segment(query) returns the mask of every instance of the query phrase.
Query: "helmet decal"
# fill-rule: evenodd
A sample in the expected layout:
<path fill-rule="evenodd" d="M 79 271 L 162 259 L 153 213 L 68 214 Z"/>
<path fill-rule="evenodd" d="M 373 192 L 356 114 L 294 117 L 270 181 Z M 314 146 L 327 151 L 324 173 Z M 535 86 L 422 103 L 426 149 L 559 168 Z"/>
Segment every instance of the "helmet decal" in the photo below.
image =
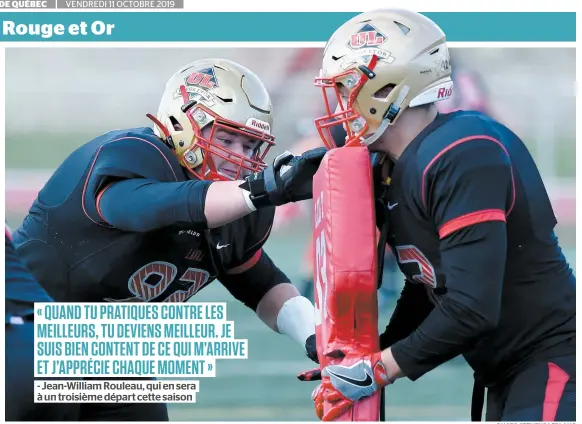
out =
<path fill-rule="evenodd" d="M 365 23 L 356 33 L 351 35 L 347 43 L 348 47 L 354 50 L 357 50 L 366 47 L 378 47 L 382 45 L 386 40 L 386 36 L 382 33 L 375 27 L 369 23 Z"/>

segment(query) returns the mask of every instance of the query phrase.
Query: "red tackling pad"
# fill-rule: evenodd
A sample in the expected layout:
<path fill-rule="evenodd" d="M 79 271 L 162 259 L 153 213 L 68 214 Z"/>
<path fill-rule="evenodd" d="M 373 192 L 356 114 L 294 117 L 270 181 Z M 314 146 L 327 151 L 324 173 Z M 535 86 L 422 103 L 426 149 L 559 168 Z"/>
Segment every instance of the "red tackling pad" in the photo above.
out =
<path fill-rule="evenodd" d="M 364 147 L 337 148 L 328 152 L 313 180 L 314 279 L 317 349 L 321 368 L 331 364 L 346 363 L 341 359 L 331 358 L 325 355 L 338 349 L 348 352 L 359 351 L 365 353 L 379 351 L 377 287 L 377 245 L 371 164 L 368 150 Z M 381 398 L 379 392 L 356 403 L 350 410 L 335 421 L 379 421 Z M 330 410 L 327 401 L 323 412 Z"/>

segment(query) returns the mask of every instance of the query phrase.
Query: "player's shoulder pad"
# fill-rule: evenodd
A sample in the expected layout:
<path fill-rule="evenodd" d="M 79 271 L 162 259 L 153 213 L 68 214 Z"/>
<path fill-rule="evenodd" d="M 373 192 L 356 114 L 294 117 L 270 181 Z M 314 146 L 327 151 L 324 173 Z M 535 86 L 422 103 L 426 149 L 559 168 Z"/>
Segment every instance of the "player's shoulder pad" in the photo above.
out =
<path fill-rule="evenodd" d="M 418 150 L 416 162 L 420 173 L 425 176 L 427 172 L 437 169 L 441 170 L 464 162 L 468 166 L 478 166 L 484 154 L 495 156 L 496 160 L 507 161 L 509 158 L 499 130 L 500 124 L 486 115 L 479 112 L 460 111 L 452 114 L 453 116 L 432 132 L 423 140 Z"/>
<path fill-rule="evenodd" d="M 91 173 L 99 176 L 123 179 L 130 178 L 146 178 L 166 182 L 180 181 L 186 179 L 177 159 L 168 146 L 163 143 L 153 132 L 150 128 L 143 127 L 122 131 L 113 131 L 104 135 L 94 156 Z"/>
<path fill-rule="evenodd" d="M 261 249 L 268 239 L 273 225 L 275 211 L 275 207 L 262 208 L 242 218 L 222 227 L 216 229 L 212 231 L 214 244 L 213 248 L 217 248 L 220 245 L 231 244 L 228 248 L 217 249 L 217 253 L 221 256 L 224 265 L 226 269 L 231 269 L 246 263 L 254 257 L 257 252 Z"/>
<path fill-rule="evenodd" d="M 169 182 L 186 181 L 186 176 L 177 159 L 168 147 L 155 135 L 151 129 L 146 127 L 127 130 L 116 130 L 105 134 L 92 141 L 95 145 L 95 150 L 88 169 L 83 187 L 83 208 L 87 216 L 94 222 L 99 223 L 103 222 L 97 209 L 97 199 L 100 193 L 112 183 L 125 179 L 142 178 L 163 182 Z"/>

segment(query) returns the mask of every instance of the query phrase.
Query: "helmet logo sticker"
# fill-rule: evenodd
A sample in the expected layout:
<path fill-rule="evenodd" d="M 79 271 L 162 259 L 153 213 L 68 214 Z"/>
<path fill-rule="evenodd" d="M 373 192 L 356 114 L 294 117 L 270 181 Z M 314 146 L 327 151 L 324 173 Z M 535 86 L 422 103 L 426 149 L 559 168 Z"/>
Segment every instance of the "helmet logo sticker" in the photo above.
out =
<path fill-rule="evenodd" d="M 449 72 L 450 72 L 451 62 L 450 64 L 450 59 L 446 58 L 446 59 L 441 60 L 436 63 L 437 67 L 437 75 L 440 76 Z"/>
<path fill-rule="evenodd" d="M 437 100 L 446 99 L 451 97 L 452 95 L 453 88 L 452 83 L 450 86 L 442 87 L 439 88 L 437 94 Z"/>
<path fill-rule="evenodd" d="M 347 44 L 350 49 L 356 50 L 365 47 L 377 47 L 381 45 L 386 41 L 387 37 L 375 28 L 373 25 L 367 23 L 361 27 L 356 34 L 352 34 Z"/>
<path fill-rule="evenodd" d="M 219 87 L 218 81 L 212 67 L 209 67 L 193 72 L 186 77 L 185 82 L 185 86 L 186 90 L 189 94 L 189 100 L 195 100 L 203 102 L 209 107 L 213 106 L 215 103 L 211 94 L 206 91 L 208 90 Z M 174 99 L 182 96 L 179 88 L 173 94 Z"/>
<path fill-rule="evenodd" d="M 372 55 L 376 55 L 378 58 L 378 60 L 386 62 L 390 64 L 394 62 L 395 58 L 390 52 L 377 48 L 365 48 L 353 53 L 344 56 L 340 59 L 339 64 L 343 69 L 347 69 L 356 63 L 360 63 L 365 65 L 369 64 Z"/>
<path fill-rule="evenodd" d="M 260 131 L 270 134 L 270 124 L 261 120 L 253 118 L 249 118 L 246 123 L 246 126 L 258 129 Z"/>
<path fill-rule="evenodd" d="M 201 87 L 205 89 L 210 89 L 218 87 L 218 81 L 214 72 L 214 68 L 210 67 L 192 73 L 187 77 L 185 81 L 187 86 L 197 86 Z"/>

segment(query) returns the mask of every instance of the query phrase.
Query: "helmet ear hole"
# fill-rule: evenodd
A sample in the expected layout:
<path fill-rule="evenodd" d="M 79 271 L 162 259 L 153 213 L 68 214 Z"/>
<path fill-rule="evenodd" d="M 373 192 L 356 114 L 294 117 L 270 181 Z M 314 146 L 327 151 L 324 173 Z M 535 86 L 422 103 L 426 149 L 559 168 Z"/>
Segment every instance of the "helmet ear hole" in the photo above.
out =
<path fill-rule="evenodd" d="M 394 84 L 387 84 L 374 93 L 374 98 L 383 99 L 387 98 L 396 85 Z"/>
<path fill-rule="evenodd" d="M 170 116 L 169 118 L 174 130 L 177 131 L 183 131 L 183 127 L 182 126 L 174 116 Z"/>
<path fill-rule="evenodd" d="M 399 22 L 395 21 L 394 22 L 402 32 L 404 35 L 408 35 L 409 31 L 410 33 L 410 28 L 407 26 Z"/>

